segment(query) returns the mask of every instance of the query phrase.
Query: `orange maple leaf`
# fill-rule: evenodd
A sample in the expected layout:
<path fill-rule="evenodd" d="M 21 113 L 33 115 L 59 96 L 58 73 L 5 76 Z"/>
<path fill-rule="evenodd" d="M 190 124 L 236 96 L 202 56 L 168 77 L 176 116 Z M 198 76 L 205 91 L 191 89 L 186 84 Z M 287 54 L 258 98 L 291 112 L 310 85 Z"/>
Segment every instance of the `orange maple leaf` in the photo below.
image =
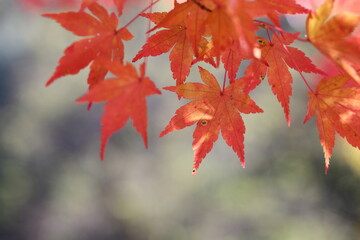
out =
<path fill-rule="evenodd" d="M 187 83 L 179 85 L 176 87 L 167 87 L 166 89 L 175 92 L 179 95 L 187 99 L 197 99 L 181 107 L 177 110 L 175 115 L 159 136 L 161 137 L 170 132 L 184 128 L 197 123 L 193 136 L 194 140 L 192 145 L 194 152 L 193 176 L 198 169 L 200 164 L 207 154 L 212 149 L 213 143 L 217 140 L 220 130 L 226 142 L 236 153 L 240 160 L 242 165 L 245 166 L 244 147 L 244 137 L 245 127 L 241 116 L 239 112 L 246 113 L 256 113 L 263 112 L 247 94 L 241 91 L 244 86 L 244 82 L 240 80 L 235 81 L 223 90 L 220 87 L 215 77 L 205 69 L 199 67 L 202 80 L 205 84 L 199 83 Z"/>
<path fill-rule="evenodd" d="M 118 21 L 117 16 L 113 13 L 109 15 L 106 9 L 97 3 L 93 2 L 87 6 L 94 16 L 84 12 L 67 12 L 55 14 L 43 14 L 43 16 L 54 19 L 66 29 L 79 36 L 86 36 L 90 37 L 75 42 L 68 47 L 65 51 L 65 55 L 61 57 L 55 71 L 52 76 L 47 82 L 46 85 L 50 84 L 58 78 L 71 74 L 76 74 L 82 69 L 92 62 L 88 79 L 88 83 L 90 87 L 100 81 L 103 80 L 108 71 L 105 66 L 108 61 L 114 61 L 123 62 L 124 54 L 124 46 L 122 41 L 132 39 L 133 35 L 125 28 L 121 28 L 117 31 Z"/>
<path fill-rule="evenodd" d="M 252 61 L 245 72 L 245 78 L 250 78 L 250 83 L 245 89 L 247 92 L 253 89 L 267 76 L 270 87 L 271 86 L 273 94 L 275 95 L 283 108 L 288 125 L 290 125 L 290 97 L 292 94 L 292 86 L 293 79 L 289 69 L 289 67 L 301 72 L 325 74 L 315 66 L 309 58 L 305 56 L 304 52 L 296 48 L 288 46 L 297 38 L 298 34 L 283 33 L 279 36 L 274 33 L 271 42 L 263 38 L 259 38 L 258 40 L 261 50 L 261 61 L 254 59 Z"/>
<path fill-rule="evenodd" d="M 317 126 L 319 133 L 320 142 L 323 148 L 325 159 L 325 172 L 327 172 L 332 154 L 332 150 L 335 143 L 335 132 L 348 141 L 351 145 L 360 149 L 360 89 L 347 86 L 349 78 L 347 75 L 339 75 L 328 79 L 324 78 L 319 83 L 315 92 L 308 92 L 309 97 L 308 108 L 304 123 L 311 119 L 314 114 L 316 115 Z"/>
<path fill-rule="evenodd" d="M 144 57 L 151 56 L 156 56 L 167 52 L 171 50 L 170 56 L 169 56 L 171 63 L 171 69 L 173 73 L 173 77 L 176 81 L 177 85 L 183 83 L 190 72 L 190 69 L 192 64 L 194 52 L 192 47 L 186 36 L 186 28 L 182 25 L 176 25 L 168 29 L 161 30 L 157 32 L 148 38 L 146 42 L 136 56 L 131 60 L 134 62 Z M 151 16 L 147 15 L 151 20 L 155 15 Z"/>
<path fill-rule="evenodd" d="M 208 43 L 207 39 L 201 36 L 199 32 L 195 35 L 191 33 L 197 25 L 189 27 L 184 23 L 189 22 L 191 18 L 191 23 L 195 23 L 199 18 L 201 12 L 206 12 L 190 1 L 182 4 L 175 4 L 175 8 L 171 11 L 167 13 L 149 13 L 141 15 L 148 18 L 153 22 L 157 24 L 151 31 L 160 28 L 167 28 L 158 31 L 147 39 L 147 42 L 142 47 L 142 48 L 133 59 L 134 62 L 144 57 L 151 56 L 157 56 L 170 51 L 169 57 L 171 64 L 171 69 L 173 73 L 173 77 L 176 81 L 176 84 L 182 84 L 186 79 L 190 72 L 190 69 L 193 63 L 194 56 L 199 56 L 199 52 L 202 52 L 206 47 Z M 186 17 L 188 12 L 192 16 L 192 12 L 196 12 L 196 17 Z M 206 58 L 203 55 L 201 60 Z"/>
<path fill-rule="evenodd" d="M 145 64 L 142 64 L 140 68 L 140 77 L 138 74 L 135 67 L 127 62 L 126 66 L 116 62 L 107 63 L 107 68 L 117 77 L 104 80 L 90 89 L 88 93 L 77 100 L 77 102 L 106 102 L 104 109 L 104 113 L 101 120 L 101 148 L 100 153 L 101 159 L 104 159 L 104 154 L 106 145 L 109 138 L 113 133 L 121 129 L 130 117 L 133 121 L 133 125 L 137 131 L 141 134 L 146 148 L 148 146 L 147 133 L 147 114 L 146 101 L 145 97 L 155 94 L 162 94 L 148 77 L 145 77 Z"/>
<path fill-rule="evenodd" d="M 254 56 L 254 49 L 257 47 L 255 31 L 257 30 L 257 25 L 254 23 L 248 8 L 247 7 L 247 1 L 241 0 L 234 1 L 226 0 L 204 0 L 206 1 L 199 1 L 204 4 L 207 15 L 203 22 L 203 26 L 199 29 L 203 29 L 203 32 L 211 36 L 211 40 L 213 47 L 212 52 L 217 60 L 217 66 L 219 63 L 220 58 L 224 52 L 237 41 L 239 50 L 244 56 L 242 57 L 250 57 Z"/>
<path fill-rule="evenodd" d="M 229 45 L 225 51 L 223 52 L 222 57 L 221 59 L 224 65 L 225 70 L 227 71 L 230 82 L 231 83 L 236 79 L 236 75 L 238 71 L 240 65 L 242 61 L 246 55 L 246 53 L 243 53 L 239 42 L 234 40 L 232 44 L 229 44 Z"/>
<path fill-rule="evenodd" d="M 326 0 L 317 10 L 316 12 L 311 12 L 307 19 L 307 32 L 309 41 L 315 46 L 324 54 L 334 61 L 341 69 L 360 84 L 360 77 L 357 72 L 360 66 L 360 38 L 351 35 L 360 22 L 360 16 L 354 13 L 348 12 L 342 12 L 330 18 L 330 15 L 333 8 L 334 0 Z"/>
<path fill-rule="evenodd" d="M 229 71 L 230 81 L 234 80 L 242 58 L 248 58 L 253 56 L 253 50 L 257 44 L 254 32 L 257 29 L 257 25 L 242 6 L 243 0 L 236 1 L 235 5 L 231 7 L 227 0 L 203 0 L 201 1 L 188 1 L 181 4 L 175 3 L 174 9 L 167 13 L 160 21 L 156 21 L 156 26 L 151 31 L 166 28 L 157 32 L 151 36 L 133 60 L 134 61 L 147 56 L 156 56 L 170 51 L 171 69 L 178 85 L 184 82 L 189 73 L 191 65 L 199 61 L 204 61 L 214 65 L 219 66 L 221 57 L 225 64 L 225 68 Z M 150 14 L 144 15 L 154 22 L 154 15 Z M 240 11 L 233 11 L 233 7 L 239 10 Z M 216 63 L 211 59 L 216 58 Z"/>

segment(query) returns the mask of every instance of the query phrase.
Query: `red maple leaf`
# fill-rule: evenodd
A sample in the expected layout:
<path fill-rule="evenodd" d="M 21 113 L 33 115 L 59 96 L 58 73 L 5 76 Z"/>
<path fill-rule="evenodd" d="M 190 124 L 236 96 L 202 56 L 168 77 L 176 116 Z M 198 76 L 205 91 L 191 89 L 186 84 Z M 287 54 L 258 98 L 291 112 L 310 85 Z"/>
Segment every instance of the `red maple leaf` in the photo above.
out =
<path fill-rule="evenodd" d="M 113 61 L 123 62 L 124 54 L 124 49 L 123 40 L 129 40 L 133 38 L 132 34 L 125 28 L 121 28 L 117 30 L 118 22 L 117 16 L 113 13 L 109 15 L 106 9 L 97 3 L 88 4 L 88 8 L 94 16 L 84 12 L 67 12 L 55 14 L 43 14 L 43 16 L 51 18 L 55 20 L 59 23 L 66 29 L 79 36 L 85 36 L 90 37 L 79 40 L 70 45 L 65 51 L 65 55 L 61 57 L 54 73 L 51 78 L 47 81 L 46 85 L 50 84 L 58 78 L 71 74 L 76 74 L 82 69 L 91 63 L 90 68 L 90 72 L 88 78 L 88 83 L 90 87 L 103 79 L 108 71 L 106 68 L 106 62 Z"/>
<path fill-rule="evenodd" d="M 184 82 L 190 71 L 193 59 L 193 49 L 191 45 L 186 36 L 186 33 L 184 25 L 175 25 L 168 29 L 161 30 L 149 37 L 146 43 L 138 53 L 133 59 L 133 63 L 141 58 L 149 56 L 156 56 L 167 52 L 171 50 L 170 56 L 169 56 L 171 63 L 171 69 L 173 73 L 173 77 L 178 85 Z M 155 16 L 158 16 L 158 13 L 154 13 L 157 14 L 152 16 L 146 15 L 154 21 Z"/>
<path fill-rule="evenodd" d="M 159 20 L 154 21 L 158 15 L 150 14 L 144 15 L 157 24 L 151 31 L 160 30 L 152 35 L 133 60 L 134 61 L 147 56 L 156 56 L 170 51 L 171 69 L 173 73 L 173 77 L 179 85 L 184 82 L 190 71 L 191 65 L 199 61 L 204 61 L 214 65 L 219 66 L 221 57 L 229 74 L 231 81 L 235 79 L 236 74 L 242 58 L 253 56 L 253 49 L 256 44 L 256 40 L 254 32 L 257 28 L 257 26 L 247 12 L 243 9 L 241 3 L 244 1 L 239 1 L 233 6 L 229 6 L 226 0 L 204 0 L 202 1 L 188 1 L 181 4 L 175 3 L 174 9 L 169 12 Z M 232 11 L 233 7 L 239 9 L 240 13 Z M 215 65 L 213 57 L 217 60 Z"/>
<path fill-rule="evenodd" d="M 284 112 L 288 125 L 290 125 L 290 107 L 289 109 L 290 97 L 292 94 L 292 82 L 293 82 L 289 67 L 301 72 L 325 74 L 315 66 L 309 58 L 305 56 L 304 52 L 296 48 L 288 46 L 290 44 L 297 38 L 298 34 L 289 34 L 284 33 L 279 36 L 274 34 L 270 42 L 263 38 L 259 38 L 258 40 L 261 50 L 261 60 L 253 59 L 245 72 L 245 77 L 251 79 L 249 85 L 244 89 L 247 91 L 254 89 L 267 75 L 269 84 L 272 88 L 272 92 L 277 98 L 284 110 Z"/>
<path fill-rule="evenodd" d="M 309 97 L 308 108 L 304 123 L 308 121 L 315 113 L 319 134 L 320 142 L 323 148 L 325 159 L 325 170 L 327 173 L 335 141 L 335 132 L 348 141 L 351 145 L 360 149 L 360 89 L 347 86 L 349 79 L 349 77 L 345 75 L 339 75 L 328 79 L 324 78 L 318 85 L 316 91 L 308 93 Z"/>
<path fill-rule="evenodd" d="M 257 30 L 257 25 L 254 23 L 250 13 L 246 6 L 247 2 L 243 0 L 232 1 L 226 0 L 206 0 L 200 1 L 204 9 L 206 9 L 206 18 L 200 22 L 199 30 L 194 34 L 207 35 L 211 36 L 211 40 L 213 47 L 212 52 L 217 61 L 217 66 L 221 57 L 226 50 L 233 47 L 235 42 L 240 53 L 244 54 L 243 58 L 254 55 L 254 50 L 257 46 L 256 41 L 256 36 L 254 32 Z"/>
<path fill-rule="evenodd" d="M 145 64 L 142 64 L 140 68 L 140 77 L 138 74 L 135 67 L 127 62 L 126 66 L 119 63 L 112 62 L 107 64 L 107 68 L 117 77 L 113 78 L 107 79 L 95 85 L 88 93 L 77 100 L 77 102 L 106 102 L 104 109 L 104 113 L 101 120 L 101 149 L 100 153 L 101 159 L 104 159 L 104 154 L 106 145 L 109 138 L 113 133 L 123 128 L 129 118 L 133 119 L 133 125 L 137 131 L 141 134 L 146 148 L 148 146 L 147 133 L 147 118 L 146 97 L 155 94 L 161 94 L 154 84 L 149 78 L 145 76 Z"/>
<path fill-rule="evenodd" d="M 215 77 L 205 69 L 199 67 L 202 80 L 205 84 L 199 83 L 187 83 L 179 85 L 176 87 L 167 87 L 166 89 L 175 92 L 179 95 L 187 99 L 196 99 L 178 109 L 175 115 L 159 136 L 161 137 L 170 132 L 184 128 L 197 123 L 193 136 L 194 140 L 192 146 L 194 151 L 194 157 L 193 176 L 198 169 L 200 164 L 207 154 L 213 148 L 213 143 L 217 140 L 220 130 L 225 141 L 235 151 L 243 166 L 245 166 L 244 147 L 244 137 L 245 127 L 241 116 L 239 112 L 246 113 L 258 113 L 262 111 L 248 95 L 241 91 L 245 85 L 243 81 L 237 80 L 222 90 L 219 85 Z"/>
<path fill-rule="evenodd" d="M 246 56 L 246 53 L 242 52 L 239 41 L 234 40 L 231 45 L 230 43 L 225 51 L 222 54 L 222 61 L 224 65 L 225 70 L 227 71 L 230 82 L 231 83 L 236 79 L 236 75 L 238 71 L 239 67 L 241 63 L 246 57 L 250 57 L 251 56 Z"/>
<path fill-rule="evenodd" d="M 185 24 L 184 10 L 193 11 L 203 11 L 195 4 L 190 1 L 182 4 L 176 4 L 174 9 L 168 13 L 159 13 L 143 14 L 141 15 L 148 18 L 153 22 L 157 24 L 152 31 L 161 27 L 167 28 L 158 31 L 147 39 L 147 41 L 137 55 L 133 59 L 133 63 L 141 58 L 149 56 L 157 56 L 170 51 L 171 50 L 169 57 L 171 64 L 171 69 L 173 73 L 173 77 L 176 81 L 176 85 L 184 83 L 190 71 L 190 69 L 193 63 L 195 53 L 194 50 L 194 45 L 189 38 L 189 31 Z M 208 42 L 205 38 L 199 36 L 199 42 L 195 43 L 201 45 L 198 47 L 196 44 L 196 52 L 200 52 L 197 48 L 205 48 Z"/>

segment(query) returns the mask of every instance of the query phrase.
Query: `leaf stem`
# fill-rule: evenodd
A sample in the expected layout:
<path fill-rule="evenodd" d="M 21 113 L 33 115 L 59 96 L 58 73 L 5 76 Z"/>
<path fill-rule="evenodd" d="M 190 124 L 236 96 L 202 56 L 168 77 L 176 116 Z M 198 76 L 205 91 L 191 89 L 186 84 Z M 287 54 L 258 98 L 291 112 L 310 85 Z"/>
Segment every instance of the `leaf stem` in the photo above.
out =
<path fill-rule="evenodd" d="M 266 30 L 270 29 L 281 44 L 285 51 L 289 56 L 296 69 L 296 70 L 300 75 L 306 85 L 311 92 L 314 93 L 314 91 L 300 70 L 300 69 L 297 63 L 295 62 L 290 53 L 285 45 L 279 37 L 275 31 L 276 30 L 281 33 L 286 31 L 270 23 L 265 22 L 260 20 L 254 20 L 254 22 L 256 22 L 262 25 L 265 25 Z M 296 38 L 299 40 L 308 42 L 308 40 L 300 39 L 302 38 Z"/>
<path fill-rule="evenodd" d="M 225 70 L 224 77 L 223 81 L 222 92 L 224 92 L 226 83 L 227 76 L 227 72 L 228 72 L 226 68 Z"/>
<path fill-rule="evenodd" d="M 299 36 L 296 40 L 304 42 L 309 42 L 309 39 L 307 38 L 303 39 L 305 38 L 299 38 Z"/>
<path fill-rule="evenodd" d="M 266 30 L 268 38 L 270 44 L 273 45 L 272 40 L 270 34 L 269 29 L 270 28 L 266 27 Z"/>
<path fill-rule="evenodd" d="M 254 22 L 256 22 L 260 24 L 261 25 L 269 26 L 270 27 L 275 29 L 280 32 L 284 32 L 286 31 L 270 23 L 264 21 L 258 20 L 254 20 Z"/>
<path fill-rule="evenodd" d="M 152 6 L 159 2 L 161 0 L 156 0 L 155 2 L 151 1 L 151 4 L 144 9 L 133 18 L 126 24 L 121 28 L 126 28 L 130 25 L 139 17 L 140 17 L 140 15 L 150 9 L 152 9 Z"/>
<path fill-rule="evenodd" d="M 149 18 L 148 21 L 146 35 L 146 41 L 144 42 L 147 42 L 150 34 L 149 31 L 151 27 L 151 21 Z M 144 59 L 144 76 L 146 72 L 146 70 L 148 57 L 147 55 Z M 152 8 L 154 4 L 154 0 L 150 0 L 150 4 L 149 13 L 152 13 Z"/>
<path fill-rule="evenodd" d="M 255 20 L 253 21 L 259 23 L 259 25 L 265 25 L 267 30 L 267 27 L 269 27 L 276 30 L 280 32 L 287 32 L 281 28 L 278 27 L 270 23 L 263 21 L 259 20 Z M 305 42 L 309 42 L 309 41 L 306 37 L 306 39 L 301 38 L 297 38 L 297 40 Z"/>

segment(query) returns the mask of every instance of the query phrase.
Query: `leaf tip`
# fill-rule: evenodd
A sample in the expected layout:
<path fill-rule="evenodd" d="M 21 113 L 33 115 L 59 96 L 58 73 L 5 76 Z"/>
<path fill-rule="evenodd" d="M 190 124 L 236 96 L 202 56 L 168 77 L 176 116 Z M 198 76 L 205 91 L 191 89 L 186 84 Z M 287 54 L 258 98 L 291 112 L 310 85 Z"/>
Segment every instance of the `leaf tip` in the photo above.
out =
<path fill-rule="evenodd" d="M 85 95 L 81 97 L 80 97 L 75 100 L 76 103 L 82 103 L 87 102 L 86 97 L 86 95 Z M 91 105 L 90 107 L 88 104 L 88 108 L 87 106 L 88 110 L 90 110 Z M 90 101 L 89 104 L 91 103 Z"/>
<path fill-rule="evenodd" d="M 194 167 L 192 170 L 192 176 L 195 176 L 197 172 L 197 169 Z"/>
<path fill-rule="evenodd" d="M 147 137 L 143 137 L 144 145 L 147 150 L 148 148 L 148 141 Z"/>
<path fill-rule="evenodd" d="M 172 130 L 168 130 L 171 128 L 169 127 L 170 123 L 168 126 L 166 126 L 164 130 L 160 133 L 159 138 L 163 137 L 164 136 L 170 132 Z"/>
<path fill-rule="evenodd" d="M 327 157 L 325 160 L 325 166 L 324 170 L 325 174 L 327 174 L 329 169 L 330 162 L 330 158 Z"/>
<path fill-rule="evenodd" d="M 53 77 L 51 78 L 45 83 L 45 87 L 47 87 L 52 83 L 53 83 L 55 79 Z"/>
<path fill-rule="evenodd" d="M 55 15 L 54 14 L 48 13 L 44 13 L 40 15 L 43 17 L 51 18 Z"/>
<path fill-rule="evenodd" d="M 104 161 L 105 157 L 105 151 L 107 143 L 109 137 L 110 136 L 103 133 L 105 132 L 102 132 L 100 147 L 100 157 L 101 161 Z"/>
<path fill-rule="evenodd" d="M 244 159 L 242 159 L 240 160 L 242 168 L 245 168 L 246 164 Z"/>
<path fill-rule="evenodd" d="M 132 62 L 135 62 L 142 58 L 143 56 L 140 55 L 142 54 L 138 53 L 132 60 Z"/>
<path fill-rule="evenodd" d="M 105 146 L 101 146 L 100 155 L 100 160 L 103 161 L 104 161 L 105 157 L 105 151 L 104 153 L 105 149 L 104 150 Z"/>
<path fill-rule="evenodd" d="M 87 110 L 90 111 L 92 106 L 92 102 L 89 102 L 87 106 Z"/>
<path fill-rule="evenodd" d="M 168 86 L 170 87 L 165 87 L 162 89 L 174 92 L 176 92 L 176 86 Z"/>

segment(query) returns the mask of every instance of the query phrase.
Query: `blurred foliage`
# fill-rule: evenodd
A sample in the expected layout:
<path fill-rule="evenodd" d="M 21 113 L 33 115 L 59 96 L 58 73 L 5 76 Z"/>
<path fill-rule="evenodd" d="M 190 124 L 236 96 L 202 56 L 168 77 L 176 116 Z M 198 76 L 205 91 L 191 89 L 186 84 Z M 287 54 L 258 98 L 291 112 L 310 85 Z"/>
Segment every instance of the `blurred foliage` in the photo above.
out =
<path fill-rule="evenodd" d="M 215 144 L 213 151 L 209 154 L 196 177 L 191 177 L 192 155 L 192 128 L 174 133 L 161 139 L 156 138 L 180 104 L 174 94 L 164 92 L 162 96 L 149 98 L 149 121 L 150 149 L 144 149 L 141 139 L 130 125 L 113 136 L 109 143 L 106 161 L 99 162 L 99 118 L 102 110 L 100 105 L 88 112 L 83 105 L 74 104 L 74 100 L 86 91 L 84 74 L 65 78 L 48 88 L 43 87 L 63 50 L 74 38 L 51 21 L 41 18 L 39 12 L 26 12 L 13 1 L 5 0 L 0 3 L 0 121 L 0 239 L 79 240 L 147 239 L 151 240 L 186 239 L 208 239 L 301 240 L 305 239 L 328 240 L 355 240 L 360 238 L 360 175 L 359 152 L 342 142 L 337 143 L 329 174 L 324 175 L 324 160 L 314 120 L 306 125 L 301 124 L 306 110 L 306 90 L 300 80 L 295 83 L 297 90 L 292 99 L 292 126 L 287 128 L 281 109 L 265 84 L 251 95 L 266 113 L 244 117 L 247 129 L 245 140 L 247 167 L 243 170 L 236 156 L 222 140 Z M 167 56 L 149 59 L 149 74 L 159 87 L 170 85 L 171 77 L 168 60 Z M 139 19 L 139 24 L 130 29 L 138 38 L 138 42 L 126 53 L 133 56 L 144 41 L 142 26 L 145 22 Z M 195 81 L 200 78 L 195 70 L 189 78 Z"/>

